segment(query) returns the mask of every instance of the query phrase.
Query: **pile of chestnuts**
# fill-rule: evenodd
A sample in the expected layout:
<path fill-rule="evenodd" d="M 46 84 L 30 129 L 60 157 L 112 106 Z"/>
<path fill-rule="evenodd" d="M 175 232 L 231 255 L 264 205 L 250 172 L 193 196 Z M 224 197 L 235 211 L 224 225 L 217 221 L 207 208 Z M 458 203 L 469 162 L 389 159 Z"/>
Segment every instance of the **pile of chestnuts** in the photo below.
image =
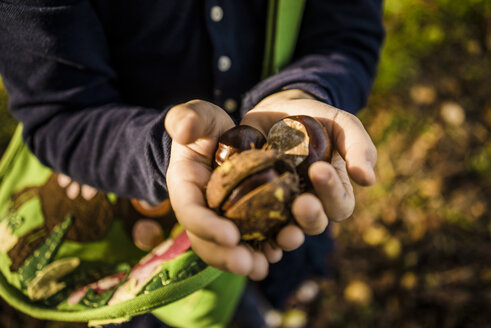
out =
<path fill-rule="evenodd" d="M 317 160 L 330 161 L 332 153 L 332 143 L 324 126 L 313 117 L 300 115 L 287 117 L 274 124 L 265 138 L 261 132 L 254 128 L 246 125 L 237 126 L 225 132 L 219 140 L 215 157 L 216 167 L 211 176 L 206 189 L 206 195 L 208 206 L 219 214 L 233 221 L 239 228 L 243 241 L 256 245 L 265 240 L 273 238 L 278 231 L 292 220 L 290 206 L 297 194 L 312 188 L 308 175 L 308 167 Z"/>

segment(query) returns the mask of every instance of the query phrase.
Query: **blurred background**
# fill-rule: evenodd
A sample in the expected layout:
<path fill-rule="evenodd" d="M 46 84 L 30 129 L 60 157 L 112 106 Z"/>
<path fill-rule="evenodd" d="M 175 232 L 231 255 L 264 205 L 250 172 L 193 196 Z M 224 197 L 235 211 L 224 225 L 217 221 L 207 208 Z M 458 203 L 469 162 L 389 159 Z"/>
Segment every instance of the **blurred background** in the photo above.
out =
<path fill-rule="evenodd" d="M 369 188 L 356 188 L 357 208 L 352 218 L 342 223 L 331 223 L 331 229 L 336 241 L 336 250 L 330 257 L 332 277 L 318 282 L 320 296 L 307 306 L 293 305 L 289 315 L 283 318 L 283 327 L 491 327 L 491 44 L 491 0 L 385 0 L 385 22 L 387 36 L 377 79 L 367 107 L 360 116 L 378 148 L 377 184 Z M 0 301 L 0 327 L 77 327 L 82 325 L 37 321 L 21 314 Z M 7 96 L 0 83 L 0 153 L 4 151 L 16 124 L 7 111 Z"/>

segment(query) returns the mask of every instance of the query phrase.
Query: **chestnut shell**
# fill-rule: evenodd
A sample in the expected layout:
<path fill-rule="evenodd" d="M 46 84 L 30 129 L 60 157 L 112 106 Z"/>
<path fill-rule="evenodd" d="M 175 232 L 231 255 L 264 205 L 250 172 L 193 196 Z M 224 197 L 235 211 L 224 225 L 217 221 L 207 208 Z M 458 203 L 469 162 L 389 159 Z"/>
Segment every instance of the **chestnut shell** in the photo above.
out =
<path fill-rule="evenodd" d="M 323 124 L 313 117 L 301 115 L 286 117 L 274 124 L 271 128 L 268 135 L 268 145 L 282 154 L 284 158 L 290 160 L 296 166 L 296 170 L 300 177 L 301 183 L 309 190 L 312 186 L 308 174 L 309 167 L 316 161 L 325 161 L 330 162 L 332 157 L 333 145 L 328 133 Z"/>
<path fill-rule="evenodd" d="M 244 241 L 260 241 L 271 237 L 283 226 L 288 223 L 291 217 L 290 210 L 290 205 L 294 197 L 298 193 L 299 183 L 298 177 L 290 163 L 282 159 L 275 150 L 251 149 L 232 156 L 220 166 L 216 168 L 209 180 L 206 191 L 208 206 L 233 221 L 238 227 Z M 221 206 L 239 184 L 259 172 L 273 167 L 279 176 L 275 179 L 259 186 L 242 197 L 226 211 L 222 213 Z"/>
<path fill-rule="evenodd" d="M 253 190 L 239 200 L 235 205 L 225 212 L 225 217 L 233 220 L 239 228 L 243 240 L 263 240 L 271 237 L 283 226 L 290 220 L 290 204 L 295 194 L 297 193 L 298 179 L 296 174 L 289 172 L 285 172 L 280 177 Z"/>
<path fill-rule="evenodd" d="M 247 177 L 255 173 L 274 166 L 274 164 L 278 159 L 277 153 L 273 150 L 252 149 L 235 154 L 214 170 L 207 185 L 206 192 L 206 196 L 209 207 L 217 210 L 225 199 L 238 184 Z"/>
<path fill-rule="evenodd" d="M 253 127 L 246 125 L 239 125 L 228 130 L 219 138 L 218 145 L 215 155 L 215 162 L 217 165 L 221 165 L 232 155 L 252 148 L 259 149 L 266 143 L 266 138 L 261 132 Z"/>

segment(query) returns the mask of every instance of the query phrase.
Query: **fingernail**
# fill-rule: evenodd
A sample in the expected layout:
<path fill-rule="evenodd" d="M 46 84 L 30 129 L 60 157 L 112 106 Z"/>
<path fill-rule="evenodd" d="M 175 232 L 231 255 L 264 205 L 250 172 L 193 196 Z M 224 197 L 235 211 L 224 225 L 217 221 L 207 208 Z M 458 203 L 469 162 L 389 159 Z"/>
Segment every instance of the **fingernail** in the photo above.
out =
<path fill-rule="evenodd" d="M 366 167 L 365 168 L 366 176 L 366 180 L 367 184 L 372 184 L 375 182 L 376 178 L 375 173 L 373 167 L 370 163 L 367 163 Z"/>
<path fill-rule="evenodd" d="M 57 180 L 60 187 L 64 188 L 68 186 L 72 181 L 71 178 L 63 174 L 58 174 Z"/>
<path fill-rule="evenodd" d="M 226 233 L 226 243 L 231 246 L 233 246 L 237 245 L 240 241 L 241 237 L 239 232 L 237 231 L 239 230 L 234 227 L 230 227 L 232 228 Z"/>
<path fill-rule="evenodd" d="M 69 199 L 73 200 L 77 198 L 80 192 L 80 186 L 78 183 L 74 182 L 72 182 L 67 188 L 66 190 L 66 194 Z"/>
<path fill-rule="evenodd" d="M 132 232 L 133 241 L 137 247 L 143 250 L 148 251 L 159 245 L 163 240 L 163 231 L 161 226 L 155 221 L 147 219 L 139 219 L 133 227 Z"/>
<path fill-rule="evenodd" d="M 303 220 L 305 224 L 312 224 L 310 223 L 315 222 L 318 216 L 316 213 L 312 213 L 309 215 L 304 217 Z"/>
<path fill-rule="evenodd" d="M 97 194 L 97 190 L 94 188 L 90 186 L 86 185 L 82 185 L 81 190 L 81 194 L 84 199 L 88 201 L 92 200 L 96 195 Z"/>
<path fill-rule="evenodd" d="M 324 169 L 321 178 L 322 178 L 322 182 L 327 185 L 331 185 L 333 180 L 332 172 L 330 170 L 326 169 Z"/>
<path fill-rule="evenodd" d="M 366 160 L 366 166 L 372 170 L 374 169 L 374 165 L 373 162 L 372 162 L 368 160 Z"/>
<path fill-rule="evenodd" d="M 328 184 L 331 182 L 332 178 L 332 174 L 330 170 L 326 167 L 321 167 L 315 170 L 315 174 L 310 174 L 310 176 L 311 180 L 315 180 L 315 182 L 311 181 L 315 183 Z M 320 166 L 320 165 L 321 164 L 317 165 Z"/>

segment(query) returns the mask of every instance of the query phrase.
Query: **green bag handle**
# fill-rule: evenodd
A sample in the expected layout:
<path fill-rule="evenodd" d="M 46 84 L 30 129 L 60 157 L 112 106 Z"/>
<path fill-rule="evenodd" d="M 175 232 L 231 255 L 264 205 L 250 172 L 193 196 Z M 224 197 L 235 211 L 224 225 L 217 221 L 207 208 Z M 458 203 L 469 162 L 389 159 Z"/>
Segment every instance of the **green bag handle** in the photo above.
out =
<path fill-rule="evenodd" d="M 190 290 L 194 291 L 204 287 L 221 275 L 220 271 L 212 267 L 208 267 L 198 274 L 183 281 L 177 282 L 155 291 L 148 294 L 141 295 L 127 301 L 118 304 L 86 310 L 76 311 L 65 311 L 43 307 L 33 303 L 23 294 L 8 283 L 4 276 L 0 274 L 0 296 L 11 306 L 33 317 L 44 320 L 49 320 L 73 322 L 101 321 L 114 322 L 118 319 L 125 321 L 134 316 L 145 313 L 180 299 L 190 294 Z"/>
<path fill-rule="evenodd" d="M 119 320 L 124 321 L 136 315 L 145 313 L 178 300 L 188 295 L 193 291 L 203 288 L 221 276 L 222 272 L 212 267 L 208 267 L 198 274 L 182 281 L 164 287 L 147 294 L 136 297 L 118 304 L 85 310 L 73 311 L 66 311 L 47 308 L 34 303 L 8 282 L 6 278 L 0 272 L 0 296 L 15 308 L 29 315 L 39 319 L 65 321 L 97 321 L 101 323 L 108 321 L 113 322 Z M 276 73 L 289 62 L 292 58 L 300 26 L 305 0 L 269 0 L 265 52 L 263 66 L 263 78 Z M 15 160 L 18 154 L 24 151 L 26 146 L 22 140 L 22 127 L 20 123 L 5 153 L 0 162 L 0 182 Z"/>
<path fill-rule="evenodd" d="M 299 32 L 305 4 L 305 0 L 270 0 L 269 2 L 267 26 L 265 52 L 263 63 L 263 72 L 262 77 L 263 79 L 276 73 L 287 64 L 291 61 L 294 51 Z"/>

